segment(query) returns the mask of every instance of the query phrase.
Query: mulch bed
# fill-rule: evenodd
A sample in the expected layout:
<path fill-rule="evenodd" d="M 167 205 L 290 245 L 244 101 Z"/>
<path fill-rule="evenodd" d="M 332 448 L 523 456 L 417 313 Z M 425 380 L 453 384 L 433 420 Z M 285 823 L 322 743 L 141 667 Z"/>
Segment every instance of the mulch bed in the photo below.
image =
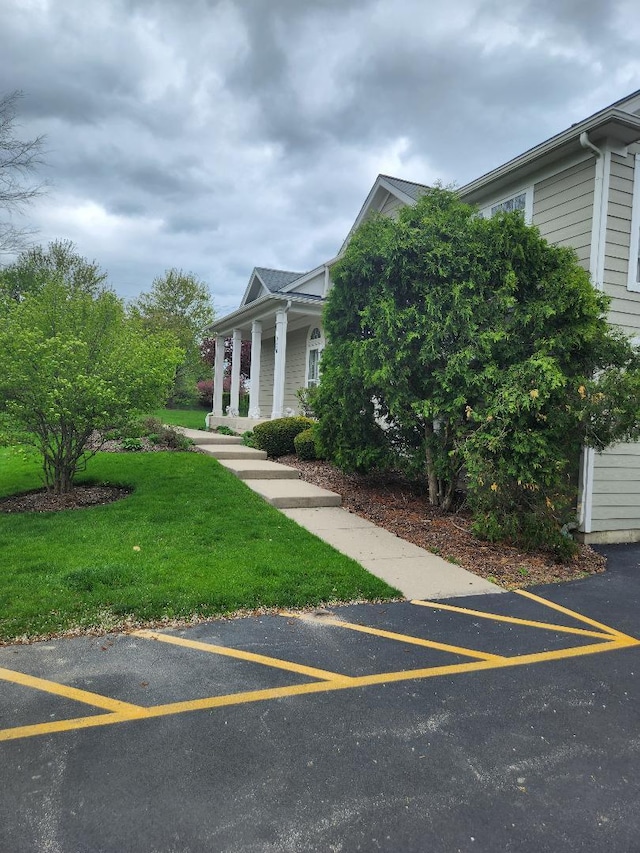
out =
<path fill-rule="evenodd" d="M 130 489 L 102 484 L 94 485 L 77 485 L 68 494 L 56 495 L 43 488 L 18 495 L 13 495 L 0 499 L 0 513 L 49 512 L 85 508 L 108 504 L 124 498 L 131 493 Z M 99 450 L 103 452 L 153 453 L 158 452 L 171 452 L 179 449 L 153 443 L 145 437 L 139 439 L 141 447 L 135 450 L 125 450 L 121 441 L 115 440 L 103 441 L 101 434 L 96 432 L 91 436 L 87 445 L 88 450 Z M 198 451 L 193 444 L 187 450 Z"/>
<path fill-rule="evenodd" d="M 0 499 L 0 513 L 17 513 L 34 512 L 39 513 L 91 507 L 107 504 L 122 499 L 131 493 L 128 488 L 103 485 L 78 485 L 71 492 L 61 495 L 56 495 L 43 489 L 32 491 L 19 495 L 14 495 Z"/>
<path fill-rule="evenodd" d="M 586 545 L 581 545 L 577 556 L 568 564 L 559 564 L 550 553 L 543 550 L 531 553 L 503 544 L 496 544 L 480 540 L 470 532 L 471 520 L 468 512 L 447 513 L 430 506 L 425 495 L 420 493 L 415 485 L 398 475 L 371 475 L 345 474 L 326 461 L 302 461 L 296 456 L 285 456 L 277 461 L 298 469 L 303 480 L 341 494 L 344 508 L 411 542 L 507 588 L 516 588 L 552 582 L 568 581 L 605 571 L 606 559 Z"/>

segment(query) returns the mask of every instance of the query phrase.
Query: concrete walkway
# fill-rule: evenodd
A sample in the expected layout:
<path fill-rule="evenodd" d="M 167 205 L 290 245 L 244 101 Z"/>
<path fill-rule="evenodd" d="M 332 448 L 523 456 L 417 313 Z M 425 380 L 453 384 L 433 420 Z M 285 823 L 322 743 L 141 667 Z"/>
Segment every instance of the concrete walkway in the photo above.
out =
<path fill-rule="evenodd" d="M 241 479 L 252 489 L 294 521 L 359 563 L 370 572 L 401 591 L 407 599 L 432 599 L 477 594 L 502 592 L 501 588 L 405 540 L 342 508 L 340 495 L 300 480 L 298 469 L 267 460 L 265 452 L 244 446 L 239 437 L 182 428 L 183 433 L 197 444 L 201 451 L 213 456 L 225 467 Z"/>

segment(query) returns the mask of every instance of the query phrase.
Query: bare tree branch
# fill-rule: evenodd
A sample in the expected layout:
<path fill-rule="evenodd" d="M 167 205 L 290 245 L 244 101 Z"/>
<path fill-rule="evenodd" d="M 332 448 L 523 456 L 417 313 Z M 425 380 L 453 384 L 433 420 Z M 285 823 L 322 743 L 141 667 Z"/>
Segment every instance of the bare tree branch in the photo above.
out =
<path fill-rule="evenodd" d="M 16 226 L 11 220 L 13 215 L 22 213 L 25 206 L 41 195 L 46 190 L 45 183 L 34 183 L 30 180 L 34 172 L 43 164 L 42 153 L 44 137 L 40 136 L 26 140 L 20 139 L 16 133 L 17 104 L 22 95 L 20 91 L 15 91 L 0 98 L 0 211 L 3 215 L 0 224 L 0 253 L 10 253 L 24 247 L 26 240 L 34 231 Z"/>

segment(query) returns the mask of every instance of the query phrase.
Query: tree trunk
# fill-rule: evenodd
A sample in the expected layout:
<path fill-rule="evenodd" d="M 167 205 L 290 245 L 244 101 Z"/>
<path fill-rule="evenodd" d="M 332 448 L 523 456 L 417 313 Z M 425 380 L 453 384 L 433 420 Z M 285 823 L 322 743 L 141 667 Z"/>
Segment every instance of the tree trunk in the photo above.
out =
<path fill-rule="evenodd" d="M 425 460 L 428 486 L 429 502 L 433 507 L 439 505 L 439 487 L 432 453 L 429 441 L 434 434 L 433 425 L 428 421 L 425 425 Z"/>

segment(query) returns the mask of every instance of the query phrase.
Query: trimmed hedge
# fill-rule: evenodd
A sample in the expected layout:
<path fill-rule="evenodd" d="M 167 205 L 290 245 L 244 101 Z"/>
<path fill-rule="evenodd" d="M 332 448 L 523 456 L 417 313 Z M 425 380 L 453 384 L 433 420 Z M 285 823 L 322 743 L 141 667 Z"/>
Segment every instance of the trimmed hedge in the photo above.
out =
<path fill-rule="evenodd" d="M 277 457 L 295 452 L 294 440 L 297 435 L 311 426 L 314 422 L 309 418 L 297 416 L 272 420 L 256 425 L 253 431 L 253 439 L 259 449 L 266 451 L 268 456 Z"/>
<path fill-rule="evenodd" d="M 312 426 L 299 433 L 294 439 L 295 452 L 301 460 L 315 460 L 317 456 L 315 434 L 315 428 Z"/>

